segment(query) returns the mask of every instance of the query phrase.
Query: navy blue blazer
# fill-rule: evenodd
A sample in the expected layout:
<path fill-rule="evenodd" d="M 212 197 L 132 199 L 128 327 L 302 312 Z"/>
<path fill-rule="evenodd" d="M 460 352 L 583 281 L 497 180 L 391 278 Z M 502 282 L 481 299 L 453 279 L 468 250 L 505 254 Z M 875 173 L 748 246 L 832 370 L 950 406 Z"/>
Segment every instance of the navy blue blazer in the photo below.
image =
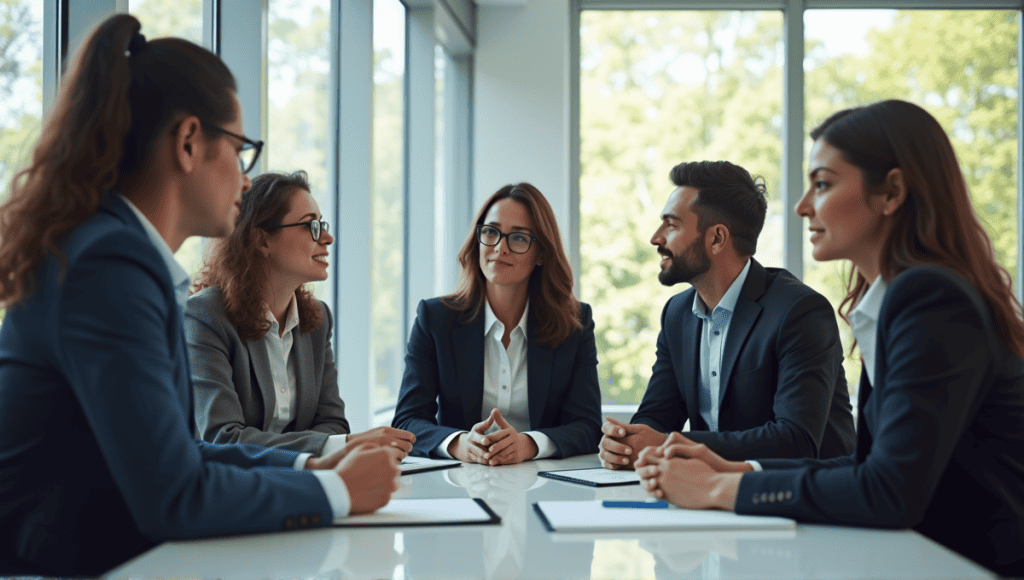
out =
<path fill-rule="evenodd" d="M 192 398 L 182 318 L 168 269 L 131 209 L 117 196 L 109 196 L 92 216 L 65 236 L 60 244 L 67 261 L 62 273 L 58 258 L 47 257 L 36 270 L 37 283 L 31 295 L 7 311 L 0 333 L 0 567 L 4 572 L 55 575 L 96 575 L 166 540 L 278 530 L 332 522 L 332 511 L 322 487 L 312 473 L 291 469 L 297 453 L 246 446 L 197 443 L 193 426 Z"/>
<path fill-rule="evenodd" d="M 445 306 L 438 297 L 420 302 L 408 345 L 405 370 L 392 425 L 416 434 L 413 455 L 428 456 L 450 433 L 468 430 L 481 420 L 484 374 L 484 316 L 466 325 L 458 321 L 460 313 Z M 580 320 L 584 327 L 553 348 L 540 343 L 534 308 L 528 312 L 527 330 L 528 402 L 531 429 L 547 435 L 557 448 L 555 459 L 595 452 L 600 438 L 601 414 L 594 326 L 590 306 L 581 302 Z"/>
<path fill-rule="evenodd" d="M 894 278 L 885 294 L 877 326 L 875 382 L 873 387 L 862 372 L 859 395 L 858 437 L 855 455 L 827 460 L 768 460 L 761 462 L 766 471 L 744 474 L 739 486 L 736 513 L 784 515 L 804 522 L 887 527 L 909 527 L 1005 576 L 1024 576 L 1024 362 L 1012 355 L 997 336 L 989 307 L 975 288 L 948 270 L 917 266 Z"/>
<path fill-rule="evenodd" d="M 631 422 L 648 425 L 661 432 L 679 431 L 689 419 L 688 438 L 708 446 L 726 459 L 833 457 L 853 452 L 855 436 L 851 405 L 842 362 L 843 354 L 834 312 L 829 301 L 782 269 L 765 268 L 753 259 L 733 314 L 723 353 L 718 432 L 709 432 L 698 406 L 700 344 L 703 321 L 691 313 L 696 292 L 693 287 L 670 298 L 662 312 L 662 328 L 657 341 L 657 357 L 646 392 Z"/>

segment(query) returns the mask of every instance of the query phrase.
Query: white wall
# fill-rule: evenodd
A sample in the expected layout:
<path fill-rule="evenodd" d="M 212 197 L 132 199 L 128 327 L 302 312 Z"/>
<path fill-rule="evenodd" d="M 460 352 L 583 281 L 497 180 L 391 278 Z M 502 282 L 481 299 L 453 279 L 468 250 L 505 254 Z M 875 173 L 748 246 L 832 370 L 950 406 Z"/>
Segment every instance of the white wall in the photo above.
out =
<path fill-rule="evenodd" d="M 532 182 L 546 197 L 553 206 L 565 244 L 570 223 L 570 164 L 569 101 L 570 48 L 569 31 L 570 8 L 567 0 L 530 0 L 518 6 L 479 5 L 477 16 L 477 46 L 475 51 L 473 137 L 473 209 L 474 215 L 486 198 L 503 185 L 521 181 Z"/>

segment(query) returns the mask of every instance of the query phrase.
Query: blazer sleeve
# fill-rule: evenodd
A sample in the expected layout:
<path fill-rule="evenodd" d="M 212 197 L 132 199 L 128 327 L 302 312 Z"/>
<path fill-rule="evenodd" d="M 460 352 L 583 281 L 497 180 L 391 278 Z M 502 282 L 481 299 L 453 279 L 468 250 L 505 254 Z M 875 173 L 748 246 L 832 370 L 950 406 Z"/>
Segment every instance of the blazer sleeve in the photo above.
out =
<path fill-rule="evenodd" d="M 887 291 L 879 321 L 876 359 L 880 372 L 866 405 L 878 411 L 870 437 L 870 449 L 856 452 L 864 459 L 838 458 L 827 461 L 809 461 L 804 466 L 791 469 L 768 469 L 744 474 L 738 490 L 736 513 L 781 515 L 809 522 L 890 527 L 912 527 L 921 521 L 956 447 L 984 396 L 986 369 L 991 363 L 992 331 L 982 322 L 989 316 L 965 291 L 940 275 L 898 277 Z M 785 467 L 767 461 L 765 467 Z"/>
<path fill-rule="evenodd" d="M 557 449 L 553 458 L 561 458 L 597 452 L 601 433 L 601 397 L 597 367 L 598 363 L 594 330 L 594 322 L 590 305 L 581 303 L 581 316 L 582 328 L 579 332 L 575 360 L 567 389 L 560 401 L 559 425 L 554 427 L 534 429 L 550 437 Z"/>
<path fill-rule="evenodd" d="M 140 532 L 153 541 L 284 530 L 286 520 L 313 513 L 326 525 L 334 518 L 324 490 L 312 473 L 278 467 L 295 458 L 294 453 L 272 450 L 257 454 L 245 449 L 211 449 L 197 443 L 191 433 L 186 377 L 176 382 L 186 362 L 178 311 L 166 272 L 158 273 L 163 263 L 154 263 L 155 251 L 141 248 L 137 236 L 111 235 L 81 252 L 68 266 L 64 283 L 55 298 L 57 313 L 53 339 L 59 367 L 72 388 L 112 478 Z"/>
<path fill-rule="evenodd" d="M 462 430 L 438 424 L 438 398 L 440 390 L 439 364 L 437 358 L 438 346 L 431 328 L 430 314 L 426 302 L 421 300 L 417 309 L 417 316 L 410 335 L 405 362 L 405 367 L 392 426 L 413 433 L 416 437 L 412 453 L 418 456 L 429 457 L 434 449 L 450 434 Z"/>
<path fill-rule="evenodd" d="M 744 430 L 712 432 L 708 431 L 691 431 L 685 435 L 696 442 L 705 444 L 726 459 L 735 460 L 769 458 L 817 458 L 832 407 L 836 386 L 846 387 L 844 371 L 842 366 L 843 352 L 835 316 L 827 299 L 817 293 L 809 293 L 792 302 L 778 325 L 771 324 L 769 328 L 777 328 L 777 335 L 771 339 L 778 357 L 778 366 L 774 386 L 758 371 L 739 369 L 755 375 L 750 380 L 766 382 L 763 388 L 776 388 L 772 405 L 773 419 L 759 426 Z M 730 380 L 734 383 L 742 380 L 742 373 Z M 774 316 L 772 312 L 766 311 L 761 316 Z"/>
<path fill-rule="evenodd" d="M 321 323 L 324 339 L 322 344 L 318 344 L 318 340 L 313 340 L 313 348 L 321 351 L 320 356 L 322 363 L 319 374 L 322 378 L 319 390 L 319 398 L 312 425 L 309 430 L 330 435 L 350 433 L 350 426 L 345 416 L 345 405 L 340 395 L 340 386 L 338 380 L 338 375 L 331 340 L 333 332 L 333 316 L 326 304 L 320 302 L 323 315 Z M 313 331 L 317 337 L 321 335 L 317 332 Z"/>
<path fill-rule="evenodd" d="M 245 348 L 223 310 L 223 302 L 210 293 L 191 297 L 186 305 L 185 330 L 195 402 L 194 414 L 199 437 L 205 441 L 213 443 L 241 443 L 285 449 L 319 455 L 328 438 L 327 432 L 305 431 L 278 434 L 262 430 L 262 422 L 255 424 L 252 417 L 247 421 L 237 388 L 259 389 L 249 382 L 249 377 L 237 377 L 236 373 L 239 361 L 235 360 Z M 237 385 L 236 380 L 245 384 Z"/>
<path fill-rule="evenodd" d="M 671 350 L 666 332 L 666 328 L 679 330 L 674 321 L 679 308 L 672 309 L 673 302 L 678 299 L 674 297 L 666 302 L 661 318 L 661 326 L 656 345 L 656 359 L 648 385 L 637 411 L 631 419 L 631 423 L 647 425 L 658 431 L 666 434 L 673 431 L 680 431 L 688 418 L 688 411 L 686 402 L 680 391 Z"/>

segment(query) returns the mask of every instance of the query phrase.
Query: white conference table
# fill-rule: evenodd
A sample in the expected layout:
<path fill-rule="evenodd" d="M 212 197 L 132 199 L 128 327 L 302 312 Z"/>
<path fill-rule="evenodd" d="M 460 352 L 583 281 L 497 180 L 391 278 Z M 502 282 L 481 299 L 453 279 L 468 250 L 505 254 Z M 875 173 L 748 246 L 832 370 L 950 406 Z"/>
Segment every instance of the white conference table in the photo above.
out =
<path fill-rule="evenodd" d="M 769 578 L 848 579 L 969 579 L 994 577 L 986 570 L 911 530 L 879 530 L 834 526 L 798 525 L 795 531 L 690 532 L 623 534 L 554 534 L 545 530 L 531 505 L 538 501 L 645 497 L 639 486 L 593 488 L 536 476 L 538 471 L 599 466 L 596 454 L 562 460 L 543 460 L 514 466 L 492 467 L 468 464 L 456 468 L 402 476 L 402 486 L 394 498 L 482 497 L 502 518 L 501 525 L 356 529 L 331 528 L 164 543 L 106 574 L 107 579 L 171 577 L 238 579 L 248 578 L 445 579 L 478 578 L 579 579 Z"/>

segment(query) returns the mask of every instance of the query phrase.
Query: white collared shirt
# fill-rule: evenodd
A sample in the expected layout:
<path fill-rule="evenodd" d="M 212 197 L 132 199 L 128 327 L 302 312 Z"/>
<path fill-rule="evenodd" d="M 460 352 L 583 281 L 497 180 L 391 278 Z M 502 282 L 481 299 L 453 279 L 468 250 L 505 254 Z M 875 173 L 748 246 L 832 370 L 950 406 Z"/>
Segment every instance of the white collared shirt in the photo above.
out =
<path fill-rule="evenodd" d="M 504 325 L 495 315 L 489 304 L 485 301 L 484 318 L 484 380 L 480 421 L 486 420 L 492 409 L 497 408 L 505 419 L 517 432 L 526 434 L 533 439 L 539 450 L 534 460 L 553 456 L 557 448 L 548 436 L 537 431 L 529 431 L 530 426 L 528 391 L 527 336 L 528 302 L 517 325 L 510 333 L 510 341 L 507 350 L 501 342 L 505 331 Z M 442 456 L 451 457 L 446 450 L 452 440 L 465 431 L 458 431 L 446 437 L 435 451 Z M 488 432 L 499 430 L 495 424 Z"/>
<path fill-rule="evenodd" d="M 294 331 L 300 324 L 296 298 L 294 294 L 289 302 L 283 335 L 276 317 L 268 308 L 266 312 L 266 318 L 271 325 L 263 339 L 268 354 L 275 398 L 275 411 L 268 430 L 274 433 L 281 433 L 295 419 L 297 411 L 297 374 L 291 354 L 294 342 Z M 344 447 L 348 436 L 342 433 L 328 436 L 320 455 L 326 456 Z"/>
<path fill-rule="evenodd" d="M 148 219 L 129 199 L 119 194 L 121 198 L 138 218 L 149 240 L 157 249 L 169 271 L 179 307 L 183 313 L 189 296 L 189 287 L 191 283 L 188 273 L 184 269 L 177 261 L 169 246 L 154 226 Z"/>
<path fill-rule="evenodd" d="M 721 398 L 721 376 L 724 348 L 737 301 L 750 269 L 751 261 L 749 258 L 744 267 L 710 314 L 706 305 L 699 295 L 695 294 L 692 309 L 693 314 L 703 320 L 700 347 L 700 356 L 698 400 L 699 412 L 711 431 L 717 433 Z"/>
<path fill-rule="evenodd" d="M 877 329 L 877 323 L 881 308 L 888 285 L 882 276 L 878 276 L 868 289 L 852 311 L 849 316 L 851 328 L 859 349 L 868 381 L 871 385 L 875 385 L 875 361 Z"/>
<path fill-rule="evenodd" d="M 169 246 L 146 216 L 127 198 L 119 194 L 121 198 L 137 217 L 151 243 L 155 246 L 169 271 L 175 289 L 176 297 L 179 307 L 179 317 L 183 311 L 187 301 L 190 282 L 188 274 L 177 261 Z M 338 475 L 331 470 L 310 471 L 318 479 L 328 499 L 335 521 L 339 521 L 348 516 L 350 509 L 350 496 L 344 483 Z M 293 464 L 294 470 L 302 470 L 311 454 L 307 453 L 299 453 Z"/>

